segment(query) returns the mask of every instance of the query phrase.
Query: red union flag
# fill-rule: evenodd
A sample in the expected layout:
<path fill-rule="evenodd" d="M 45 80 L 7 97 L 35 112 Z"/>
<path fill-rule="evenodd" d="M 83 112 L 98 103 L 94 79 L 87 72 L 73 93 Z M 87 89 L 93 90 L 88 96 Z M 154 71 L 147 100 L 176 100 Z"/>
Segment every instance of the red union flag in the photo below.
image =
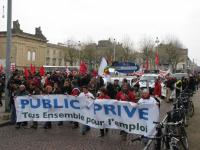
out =
<path fill-rule="evenodd" d="M 158 52 L 156 52 L 155 63 L 158 67 L 159 64 L 159 57 Z"/>
<path fill-rule="evenodd" d="M 86 74 L 87 72 L 87 65 L 82 61 L 80 65 L 79 72 L 81 74 Z"/>
<path fill-rule="evenodd" d="M 39 70 L 40 74 L 40 76 L 44 76 L 45 74 L 45 69 L 42 65 Z"/>
<path fill-rule="evenodd" d="M 0 66 L 0 73 L 2 73 L 4 69 L 2 63 Z"/>

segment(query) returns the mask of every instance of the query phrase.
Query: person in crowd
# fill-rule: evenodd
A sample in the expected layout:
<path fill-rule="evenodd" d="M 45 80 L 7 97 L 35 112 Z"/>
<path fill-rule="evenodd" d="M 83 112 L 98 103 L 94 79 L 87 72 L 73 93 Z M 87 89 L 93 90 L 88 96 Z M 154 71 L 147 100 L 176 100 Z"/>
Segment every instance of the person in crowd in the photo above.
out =
<path fill-rule="evenodd" d="M 107 81 L 107 85 L 106 88 L 108 92 L 108 96 L 112 99 L 115 99 L 117 93 L 116 91 L 115 93 L 116 89 L 114 89 L 114 85 L 109 81 Z"/>
<path fill-rule="evenodd" d="M 72 90 L 70 95 L 75 96 L 79 96 L 80 92 L 81 92 L 79 86 L 78 87 L 78 83 L 77 79 L 73 79 L 72 82 Z M 75 129 L 79 127 L 79 123 L 77 122 L 73 122 L 73 127 L 71 128 Z"/>
<path fill-rule="evenodd" d="M 99 94 L 98 99 L 110 99 L 110 97 L 108 96 L 106 88 L 102 87 L 100 90 L 100 96 Z M 103 137 L 105 135 L 104 130 L 105 129 L 100 129 L 100 137 Z M 106 134 L 108 131 L 107 127 L 105 130 Z"/>
<path fill-rule="evenodd" d="M 80 97 L 84 97 L 90 99 L 95 99 L 94 95 L 93 94 L 89 92 L 88 88 L 89 87 L 85 85 L 83 86 L 82 87 L 82 91 L 79 96 Z M 83 135 L 85 135 L 87 131 L 91 130 L 90 129 L 90 127 L 86 125 L 82 124 L 81 124 L 80 128 L 82 136 Z"/>
<path fill-rule="evenodd" d="M 115 79 L 113 84 L 114 88 L 113 86 L 114 90 L 113 88 L 114 94 L 115 97 L 117 94 L 121 89 L 120 85 L 119 84 L 119 79 Z"/>
<path fill-rule="evenodd" d="M 16 96 L 24 96 L 29 95 L 29 93 L 26 89 L 25 85 L 23 84 L 22 83 L 19 87 L 19 90 L 17 91 Z M 15 129 L 19 129 L 20 127 L 21 126 L 25 127 L 29 124 L 26 122 L 17 122 L 15 127 L 17 128 Z"/>
<path fill-rule="evenodd" d="M 195 80 L 193 76 L 194 75 L 190 75 L 189 80 L 188 87 L 190 90 L 194 92 L 195 90 L 195 84 L 196 86 Z"/>
<path fill-rule="evenodd" d="M 38 84 L 34 81 L 31 81 L 29 84 L 29 89 L 28 87 L 29 90 L 28 91 L 30 96 L 34 95 L 38 95 L 42 94 L 41 89 L 40 91 L 40 87 L 36 86 Z M 38 128 L 38 122 L 36 121 L 34 121 L 32 126 L 31 127 L 31 128 L 36 129 Z"/>
<path fill-rule="evenodd" d="M 56 82 L 55 82 L 53 87 L 52 94 L 62 94 L 62 92 L 61 88 L 62 88 L 60 84 L 59 86 L 59 81 L 58 81 Z M 58 124 L 58 126 L 62 126 L 63 125 L 63 121 L 59 121 Z"/>
<path fill-rule="evenodd" d="M 2 100 L 2 95 L 4 91 L 5 85 L 5 80 L 4 75 L 0 73 L 0 107 L 3 105 Z"/>
<path fill-rule="evenodd" d="M 149 89 L 145 88 L 141 91 L 141 97 L 137 103 L 140 105 L 141 104 L 153 104 L 158 105 L 159 109 L 160 107 L 160 101 L 155 99 L 157 98 L 155 97 L 154 99 L 153 95 L 152 97 L 150 92 Z M 146 138 L 143 138 L 143 141 L 145 145 L 148 143 L 148 137 L 144 137 Z M 158 121 L 160 120 L 156 120 L 154 121 Z"/>
<path fill-rule="evenodd" d="M 158 103 L 155 98 L 152 97 L 149 90 L 146 88 L 144 88 L 141 92 L 141 97 L 137 103 L 140 104 L 146 103 L 151 104 L 158 104 Z"/>
<path fill-rule="evenodd" d="M 122 81 L 122 86 L 126 85 L 124 84 L 128 85 L 129 89 L 131 87 L 130 84 L 129 84 L 127 79 L 125 77 Z"/>
<path fill-rule="evenodd" d="M 172 102 L 172 98 L 171 95 L 173 91 L 174 93 L 175 88 L 176 78 L 171 77 L 167 76 L 166 79 L 167 79 L 166 82 L 167 91 L 166 96 L 166 101 L 168 104 L 171 100 Z"/>
<path fill-rule="evenodd" d="M 130 91 L 128 84 L 123 84 L 121 91 L 118 92 L 116 96 L 116 99 L 120 101 L 124 101 L 133 102 L 135 103 L 136 102 L 135 95 L 132 91 Z M 127 137 L 127 132 L 121 130 L 120 135 L 121 133 L 121 137 L 123 141 L 126 141 Z"/>
<path fill-rule="evenodd" d="M 71 82 L 69 79 L 66 79 L 64 82 L 64 84 L 62 88 L 62 93 L 65 94 L 70 95 L 72 91 L 72 87 Z"/>
<path fill-rule="evenodd" d="M 94 95 L 95 98 L 96 96 L 96 94 L 98 90 L 97 87 L 97 82 L 95 77 L 93 77 L 90 81 L 88 85 L 88 88 L 90 92 Z"/>
<path fill-rule="evenodd" d="M 73 81 L 72 79 L 72 88 L 71 95 L 74 96 L 79 96 L 80 92 L 81 92 L 79 86 L 78 87 L 78 82 L 75 78 Z"/>
<path fill-rule="evenodd" d="M 186 78 L 184 77 L 183 76 L 181 80 L 182 84 L 182 90 L 184 91 L 188 85 L 188 82 Z"/>
<path fill-rule="evenodd" d="M 118 92 L 116 96 L 116 99 L 120 101 L 123 101 L 136 102 L 135 98 L 135 94 L 131 91 L 128 85 L 129 84 L 124 84 L 122 87 L 121 91 Z"/>
<path fill-rule="evenodd" d="M 104 86 L 104 81 L 102 76 L 98 76 L 97 79 L 97 89 L 99 89 Z"/>
<path fill-rule="evenodd" d="M 154 92 L 153 93 L 155 97 L 161 97 L 161 83 L 159 78 L 157 78 L 156 80 L 155 78 L 155 83 Z"/>
<path fill-rule="evenodd" d="M 182 80 L 180 79 L 178 80 L 177 81 L 175 84 L 176 90 L 176 98 L 178 98 L 182 90 Z"/>
<path fill-rule="evenodd" d="M 46 86 L 45 89 L 44 94 L 50 95 L 53 94 L 53 88 L 51 84 L 50 84 Z M 45 129 L 51 129 L 52 127 L 52 125 L 50 121 L 46 122 L 45 121 L 44 128 Z"/>

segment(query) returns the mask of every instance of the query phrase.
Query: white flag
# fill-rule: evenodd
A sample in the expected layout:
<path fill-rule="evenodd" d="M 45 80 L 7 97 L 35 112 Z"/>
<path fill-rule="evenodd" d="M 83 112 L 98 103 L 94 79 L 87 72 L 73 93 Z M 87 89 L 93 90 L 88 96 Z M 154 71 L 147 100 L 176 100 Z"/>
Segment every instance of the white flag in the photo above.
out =
<path fill-rule="evenodd" d="M 105 75 L 104 74 L 104 70 L 107 66 L 108 65 L 106 59 L 103 57 L 100 64 L 98 71 L 98 75 L 101 76 Z"/>

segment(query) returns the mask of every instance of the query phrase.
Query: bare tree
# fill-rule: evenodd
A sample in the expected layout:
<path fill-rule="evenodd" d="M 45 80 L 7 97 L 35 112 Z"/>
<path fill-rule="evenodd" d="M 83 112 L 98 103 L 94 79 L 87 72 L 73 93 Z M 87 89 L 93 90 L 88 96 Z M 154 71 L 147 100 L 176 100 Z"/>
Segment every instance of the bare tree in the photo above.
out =
<path fill-rule="evenodd" d="M 65 46 L 66 46 L 65 50 L 64 57 L 65 62 L 70 62 L 68 63 L 72 66 L 77 63 L 78 59 L 78 53 L 77 44 L 76 42 L 72 40 L 69 40 L 65 42 Z"/>
<path fill-rule="evenodd" d="M 141 40 L 140 41 L 140 50 L 142 54 L 141 56 L 143 60 L 143 64 L 145 64 L 146 60 L 147 59 L 148 59 L 150 66 L 150 70 L 151 68 L 151 66 L 154 65 L 155 56 L 154 47 L 155 43 L 153 39 L 148 37 L 146 37 Z"/>
<path fill-rule="evenodd" d="M 179 39 L 171 36 L 169 38 L 169 35 L 163 43 L 165 44 L 160 44 L 159 47 L 159 52 L 160 60 L 162 60 L 166 62 L 164 63 L 168 63 L 172 69 L 172 71 L 175 71 L 177 68 L 177 64 L 185 60 L 186 58 L 187 60 L 187 49 L 184 49 L 182 43 L 178 40 Z M 161 63 L 163 63 L 162 61 Z"/>
<path fill-rule="evenodd" d="M 122 41 L 123 50 L 124 54 L 123 53 L 124 59 L 124 61 L 129 61 L 134 59 L 134 46 L 132 45 L 134 45 L 132 40 L 131 40 L 129 36 L 125 36 Z"/>

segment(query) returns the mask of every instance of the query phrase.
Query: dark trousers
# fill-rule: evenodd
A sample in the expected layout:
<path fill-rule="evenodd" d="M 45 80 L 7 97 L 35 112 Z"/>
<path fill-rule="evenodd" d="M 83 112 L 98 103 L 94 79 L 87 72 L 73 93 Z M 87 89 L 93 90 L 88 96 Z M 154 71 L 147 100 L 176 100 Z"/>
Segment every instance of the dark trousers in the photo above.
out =
<path fill-rule="evenodd" d="M 45 128 L 51 128 L 52 126 L 51 122 L 47 121 L 49 122 L 45 122 L 44 127 Z"/>

